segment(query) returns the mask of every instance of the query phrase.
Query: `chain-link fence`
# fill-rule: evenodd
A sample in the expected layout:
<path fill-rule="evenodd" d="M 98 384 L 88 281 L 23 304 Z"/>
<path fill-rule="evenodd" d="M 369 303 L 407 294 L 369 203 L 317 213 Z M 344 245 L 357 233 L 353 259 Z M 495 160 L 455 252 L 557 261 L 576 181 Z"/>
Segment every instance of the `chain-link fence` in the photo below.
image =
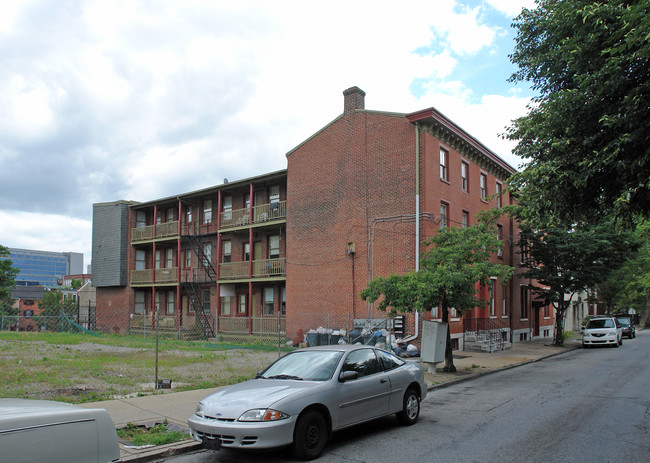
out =
<path fill-rule="evenodd" d="M 246 317 L 214 319 L 217 331 L 214 337 L 207 337 L 195 320 L 184 320 L 187 324 L 179 324 L 177 316 L 160 313 L 157 318 L 154 313 L 129 315 L 125 325 L 116 309 L 114 318 L 95 317 L 94 309 L 88 311 L 87 316 L 67 315 L 62 311 L 56 316 L 0 316 L 0 359 L 6 367 L 0 380 L 0 397 L 18 397 L 56 399 L 77 402 L 91 401 L 171 390 L 184 390 L 215 387 L 234 383 L 254 377 L 257 372 L 294 347 L 356 342 L 368 344 L 386 343 L 395 334 L 396 324 L 392 317 L 356 319 L 349 315 L 323 314 L 319 317 L 290 320 L 290 326 L 299 327 L 292 333 L 288 333 L 286 316 Z"/>

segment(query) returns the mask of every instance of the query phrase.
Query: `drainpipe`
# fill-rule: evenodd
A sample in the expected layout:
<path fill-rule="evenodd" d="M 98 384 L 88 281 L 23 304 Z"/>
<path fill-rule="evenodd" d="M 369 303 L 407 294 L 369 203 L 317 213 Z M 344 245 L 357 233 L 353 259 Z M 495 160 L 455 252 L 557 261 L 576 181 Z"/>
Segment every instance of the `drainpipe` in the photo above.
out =
<path fill-rule="evenodd" d="M 419 153 L 420 149 L 419 130 L 419 123 L 415 123 L 415 128 L 415 272 L 419 271 L 420 247 L 420 198 L 419 191 L 420 187 L 419 176 Z M 415 313 L 415 332 L 413 336 L 403 339 L 404 343 L 419 338 L 419 313 L 416 309 Z"/>

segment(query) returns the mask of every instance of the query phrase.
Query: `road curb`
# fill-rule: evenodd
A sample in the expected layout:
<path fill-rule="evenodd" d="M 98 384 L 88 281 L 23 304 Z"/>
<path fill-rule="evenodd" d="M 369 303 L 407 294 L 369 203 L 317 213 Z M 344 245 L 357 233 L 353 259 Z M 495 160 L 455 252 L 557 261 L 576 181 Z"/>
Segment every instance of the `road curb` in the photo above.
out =
<path fill-rule="evenodd" d="M 510 365 L 483 372 L 479 372 L 465 377 L 429 386 L 426 391 L 433 391 L 438 389 L 442 389 L 485 376 L 499 372 L 519 367 L 525 365 L 533 363 L 556 356 L 565 354 L 574 350 L 582 348 L 582 346 L 575 345 L 573 346 L 568 346 L 565 351 L 555 352 L 541 357 Z"/>

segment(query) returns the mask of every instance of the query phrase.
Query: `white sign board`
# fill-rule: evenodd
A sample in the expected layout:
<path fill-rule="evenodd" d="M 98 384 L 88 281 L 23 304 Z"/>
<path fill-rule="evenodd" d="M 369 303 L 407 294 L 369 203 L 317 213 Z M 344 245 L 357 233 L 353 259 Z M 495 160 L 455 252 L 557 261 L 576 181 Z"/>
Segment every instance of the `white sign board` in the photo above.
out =
<path fill-rule="evenodd" d="M 429 363 L 442 363 L 444 359 L 446 345 L 448 324 L 434 321 L 423 321 L 423 328 L 422 339 L 421 358 L 422 362 Z"/>

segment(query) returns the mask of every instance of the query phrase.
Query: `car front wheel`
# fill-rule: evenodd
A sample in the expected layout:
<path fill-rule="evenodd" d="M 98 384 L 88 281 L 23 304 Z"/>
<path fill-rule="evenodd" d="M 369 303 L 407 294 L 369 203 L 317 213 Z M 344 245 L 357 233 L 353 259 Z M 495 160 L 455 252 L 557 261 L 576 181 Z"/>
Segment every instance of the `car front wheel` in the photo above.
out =
<path fill-rule="evenodd" d="M 323 415 L 319 412 L 315 410 L 309 410 L 299 417 L 295 427 L 293 445 L 292 449 L 295 457 L 304 460 L 312 460 L 318 457 L 322 452 L 326 444 L 328 437 L 327 424 Z"/>
<path fill-rule="evenodd" d="M 403 401 L 403 407 L 402 411 L 398 412 L 396 416 L 400 424 L 408 426 L 415 424 L 419 416 L 420 408 L 420 401 L 419 396 L 414 389 L 408 389 L 405 394 Z"/>

